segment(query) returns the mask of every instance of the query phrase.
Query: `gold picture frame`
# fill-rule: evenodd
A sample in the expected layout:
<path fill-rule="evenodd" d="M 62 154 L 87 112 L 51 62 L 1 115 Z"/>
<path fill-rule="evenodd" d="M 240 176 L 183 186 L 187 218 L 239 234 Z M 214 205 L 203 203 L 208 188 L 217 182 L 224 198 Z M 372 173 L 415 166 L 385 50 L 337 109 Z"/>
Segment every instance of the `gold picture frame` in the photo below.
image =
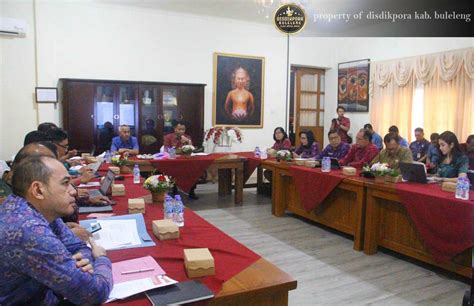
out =
<path fill-rule="evenodd" d="M 221 53 L 214 52 L 213 85 L 213 126 L 236 126 L 242 128 L 263 128 L 264 97 L 265 57 Z"/>

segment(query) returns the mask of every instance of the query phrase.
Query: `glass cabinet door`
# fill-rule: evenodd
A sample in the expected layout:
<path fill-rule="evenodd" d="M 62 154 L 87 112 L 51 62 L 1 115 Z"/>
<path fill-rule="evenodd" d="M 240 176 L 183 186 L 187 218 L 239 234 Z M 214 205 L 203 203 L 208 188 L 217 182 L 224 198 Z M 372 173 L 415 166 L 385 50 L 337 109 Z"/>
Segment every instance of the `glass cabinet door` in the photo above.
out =
<path fill-rule="evenodd" d="M 114 89 L 113 85 L 100 85 L 96 87 L 95 104 L 95 121 L 97 137 L 97 149 L 99 153 L 110 148 L 112 139 L 115 135 L 114 128 Z"/>
<path fill-rule="evenodd" d="M 158 95 L 159 91 L 158 87 L 150 86 L 140 86 L 139 91 L 140 117 L 140 130 L 139 132 L 140 152 L 147 153 L 157 153 L 162 145 L 161 121 L 162 119 L 161 111 L 158 102 Z"/>
<path fill-rule="evenodd" d="M 178 88 L 166 87 L 162 89 L 163 121 L 163 134 L 165 135 L 174 131 L 172 124 L 172 120 L 182 120 L 178 116 Z"/>
<path fill-rule="evenodd" d="M 131 131 L 131 135 L 136 135 L 136 125 L 135 121 L 136 115 L 136 103 L 137 99 L 136 94 L 136 87 L 132 85 L 121 85 L 119 87 L 118 120 L 118 125 L 128 125 Z"/>

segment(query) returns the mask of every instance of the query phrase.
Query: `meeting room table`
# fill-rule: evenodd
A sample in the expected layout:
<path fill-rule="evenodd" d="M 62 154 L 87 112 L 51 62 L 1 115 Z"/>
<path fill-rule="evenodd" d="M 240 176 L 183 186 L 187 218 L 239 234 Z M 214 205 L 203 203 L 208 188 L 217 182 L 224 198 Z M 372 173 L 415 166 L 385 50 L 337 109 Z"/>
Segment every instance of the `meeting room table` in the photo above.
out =
<path fill-rule="evenodd" d="M 133 184 L 133 175 L 125 174 L 123 181 L 115 181 L 125 185 L 125 196 L 116 196 L 112 197 L 117 203 L 113 208 L 113 214 L 118 215 L 128 214 L 128 199 L 137 198 L 144 198 L 146 205 L 144 216 L 146 228 L 156 245 L 152 247 L 142 247 L 108 251 L 107 253 L 112 262 L 116 262 L 146 256 L 152 256 L 171 278 L 181 282 L 188 280 L 184 266 L 184 249 L 193 248 L 208 248 L 214 258 L 215 264 L 215 275 L 197 278 L 215 294 L 215 298 L 202 304 L 205 305 L 247 305 L 255 301 L 260 301 L 264 304 L 281 305 L 288 305 L 288 291 L 296 288 L 296 280 L 266 260 L 223 232 L 188 208 L 184 209 L 185 224 L 180 230 L 180 238 L 171 240 L 160 241 L 153 234 L 151 221 L 163 219 L 163 209 L 162 205 L 151 203 L 151 193 L 143 188 L 143 177 L 140 184 Z M 152 305 L 143 293 L 120 301 L 114 301 L 108 305 Z M 87 216 L 83 214 L 79 219 L 84 220 Z"/>

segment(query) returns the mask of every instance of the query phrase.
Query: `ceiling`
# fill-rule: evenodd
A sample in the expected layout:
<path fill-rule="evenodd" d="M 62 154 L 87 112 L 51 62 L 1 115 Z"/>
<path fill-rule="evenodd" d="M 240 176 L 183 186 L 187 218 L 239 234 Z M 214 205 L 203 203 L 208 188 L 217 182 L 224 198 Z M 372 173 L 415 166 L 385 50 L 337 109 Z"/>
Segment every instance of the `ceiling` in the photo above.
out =
<path fill-rule="evenodd" d="M 393 25 L 392 21 L 366 19 L 365 14 L 370 11 L 410 12 L 446 8 L 448 2 L 452 7 L 456 1 L 442 0 L 364 0 L 239 0 L 96 0 L 97 2 L 108 3 L 181 13 L 222 18 L 227 18 L 256 23 L 272 25 L 272 20 L 274 12 L 282 3 L 289 2 L 301 4 L 307 14 L 308 22 L 303 32 L 298 35 L 307 36 L 347 36 L 365 36 L 360 34 L 370 25 L 386 29 Z M 344 20 L 328 20 L 324 18 L 314 18 L 318 15 L 331 13 L 336 14 L 346 13 L 351 15 L 363 11 L 363 20 L 354 20 L 353 16 L 348 22 Z M 404 21 L 398 21 L 398 26 Z M 462 0 L 458 2 L 466 2 Z"/>

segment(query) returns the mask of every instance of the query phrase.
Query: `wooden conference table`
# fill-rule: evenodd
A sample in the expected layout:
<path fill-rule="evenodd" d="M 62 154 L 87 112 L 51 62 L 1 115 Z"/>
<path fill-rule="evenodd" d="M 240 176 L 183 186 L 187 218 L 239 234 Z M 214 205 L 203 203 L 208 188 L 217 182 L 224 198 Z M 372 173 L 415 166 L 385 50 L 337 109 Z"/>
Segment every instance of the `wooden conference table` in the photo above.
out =
<path fill-rule="evenodd" d="M 221 289 L 212 300 L 206 301 L 206 305 L 288 305 L 288 292 L 297 287 L 297 281 L 266 260 L 260 257 L 254 262 L 223 283 Z M 165 270 L 171 259 L 169 249 L 191 248 L 189 241 L 196 241 L 193 235 L 203 230 L 203 224 L 207 233 L 215 227 L 191 211 L 187 215 L 192 214 L 193 219 L 188 220 L 184 236 L 188 235 L 187 240 L 183 237 L 177 240 L 159 241 L 155 238 L 151 229 L 151 220 L 162 215 L 162 208 L 154 204 L 146 204 L 145 219 L 147 230 L 158 246 L 110 251 L 110 257 L 114 263 L 118 257 L 122 260 L 149 255 L 155 257 Z M 124 183 L 126 190 L 126 196 L 114 197 L 118 204 L 112 208 L 117 215 L 126 213 L 128 198 L 144 198 L 146 203 L 151 203 L 151 194 L 139 185 L 134 185 L 131 175 L 125 175 Z M 112 302 L 112 304 L 139 305 L 152 305 L 143 294 L 123 301 Z M 178 260 L 178 271 L 174 264 L 172 271 L 167 274 L 172 278 L 178 279 L 184 275 L 184 264 L 179 263 L 183 260 Z M 233 245 L 240 245 L 240 248 L 246 248 L 232 238 L 219 231 L 218 235 L 222 238 L 220 244 L 223 240 L 228 241 Z M 199 228 L 194 229 L 190 223 L 194 224 L 199 223 Z M 220 279 L 216 268 L 216 280 Z M 221 254 L 215 248 L 216 255 Z M 202 245 L 198 247 L 205 247 L 208 245 Z M 84 215 L 79 215 L 82 220 Z M 233 252 L 228 250 L 224 253 Z M 234 255 L 240 257 L 239 253 Z"/>
<path fill-rule="evenodd" d="M 304 208 L 301 197 L 290 168 L 296 164 L 285 162 L 278 162 L 274 160 L 266 160 L 261 163 L 259 170 L 259 184 L 261 184 L 262 170 L 272 170 L 272 213 L 279 217 L 289 212 L 353 236 L 355 250 L 363 250 L 368 255 L 376 253 L 379 246 L 456 273 L 472 279 L 471 256 L 471 248 L 474 243 L 474 233 L 470 234 L 471 245 L 454 256 L 447 262 L 439 260 L 430 252 L 415 225 L 400 196 L 397 184 L 354 176 L 347 176 L 339 183 L 316 209 L 308 211 Z M 450 203 L 450 210 L 458 208 L 454 195 L 443 192 Z M 467 211 L 474 217 L 474 203 L 465 201 L 464 205 L 470 206 Z M 311 180 L 304 183 L 311 185 L 313 189 L 318 187 Z M 329 175 L 336 175 L 335 170 Z"/>
<path fill-rule="evenodd" d="M 190 164 L 204 163 L 204 167 L 199 168 L 198 172 L 193 184 L 195 184 L 204 171 L 211 167 L 218 170 L 218 195 L 223 196 L 230 195 L 232 191 L 232 175 L 234 175 L 234 204 L 243 204 L 244 170 L 246 160 L 245 153 L 231 153 L 229 154 L 211 154 L 206 157 L 202 156 L 183 157 L 179 155 L 177 159 L 157 160 L 142 160 L 135 158 L 128 160 L 128 165 L 132 166 L 137 163 L 142 171 L 151 172 L 155 170 L 161 171 L 165 174 L 171 175 L 167 170 L 176 172 L 177 185 L 181 188 L 180 183 L 180 179 L 189 179 L 189 170 L 188 168 Z M 171 168 L 161 168 L 166 166 Z M 188 192 L 188 190 L 183 191 Z"/>

